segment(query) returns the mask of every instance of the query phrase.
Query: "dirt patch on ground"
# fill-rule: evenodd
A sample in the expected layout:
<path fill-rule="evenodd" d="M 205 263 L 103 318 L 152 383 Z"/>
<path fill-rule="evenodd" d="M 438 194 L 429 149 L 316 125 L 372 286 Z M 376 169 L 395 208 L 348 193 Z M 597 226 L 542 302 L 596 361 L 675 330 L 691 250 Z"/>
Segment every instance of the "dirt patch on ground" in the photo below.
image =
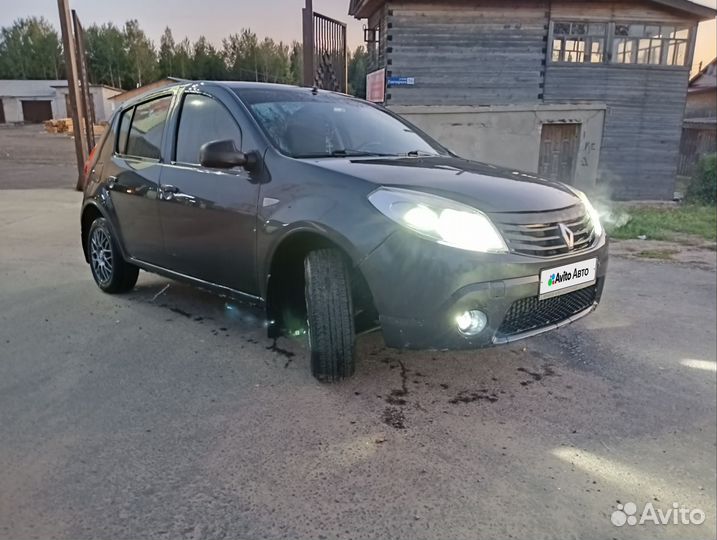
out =
<path fill-rule="evenodd" d="M 717 270 L 717 255 L 715 242 L 710 242 L 695 236 L 685 235 L 680 237 L 678 241 L 666 241 L 633 239 L 627 240 L 610 240 L 610 255 L 636 260 L 648 260 L 690 265 L 712 271 Z"/>
<path fill-rule="evenodd" d="M 382 421 L 386 424 L 396 429 L 406 429 L 406 421 L 404 413 L 402 409 L 395 407 L 386 407 L 383 412 L 382 417 Z"/>

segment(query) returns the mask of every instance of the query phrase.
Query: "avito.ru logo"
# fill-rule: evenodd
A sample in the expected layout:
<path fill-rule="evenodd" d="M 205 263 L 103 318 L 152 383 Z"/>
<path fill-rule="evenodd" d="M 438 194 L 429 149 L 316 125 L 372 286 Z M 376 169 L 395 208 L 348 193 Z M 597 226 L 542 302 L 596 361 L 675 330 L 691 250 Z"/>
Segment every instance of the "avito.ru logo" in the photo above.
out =
<path fill-rule="evenodd" d="M 551 275 L 548 281 L 548 285 L 549 287 L 562 282 L 571 280 L 573 276 L 570 272 L 564 271 L 561 273 L 555 273 Z M 577 274 L 577 269 L 576 272 Z"/>
<path fill-rule="evenodd" d="M 573 272 L 564 271 L 560 273 L 555 273 L 551 274 L 548 280 L 548 286 L 550 287 L 558 283 L 569 281 L 575 278 L 586 278 L 589 274 L 589 268 L 575 268 Z"/>
<path fill-rule="evenodd" d="M 617 505 L 617 510 L 613 511 L 611 515 L 611 521 L 613 525 L 620 527 L 626 525 L 632 526 L 637 525 L 643 525 L 647 523 L 651 523 L 655 525 L 666 525 L 670 524 L 675 525 L 700 525 L 705 522 L 706 516 L 703 510 L 696 508 L 692 509 L 680 506 L 677 502 L 672 503 L 672 508 L 665 511 L 659 508 L 656 509 L 652 503 L 648 502 L 644 507 L 638 517 L 638 508 L 636 504 L 632 502 Z"/>

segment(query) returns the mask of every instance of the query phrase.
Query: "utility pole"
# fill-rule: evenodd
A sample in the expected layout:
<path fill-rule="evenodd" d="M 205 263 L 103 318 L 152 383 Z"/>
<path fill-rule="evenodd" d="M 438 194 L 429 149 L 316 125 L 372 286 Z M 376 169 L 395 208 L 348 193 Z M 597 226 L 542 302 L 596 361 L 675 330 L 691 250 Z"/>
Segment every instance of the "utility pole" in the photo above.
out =
<path fill-rule="evenodd" d="M 82 128 L 82 118 L 83 102 L 79 87 L 78 67 L 75 44 L 72 31 L 73 23 L 68 0 L 58 0 L 58 4 L 67 76 L 72 121 L 78 171 L 76 189 L 81 192 L 84 183 L 83 172 L 84 164 L 87 158 L 84 134 Z"/>
<path fill-rule="evenodd" d="M 79 87 L 81 88 L 82 97 L 85 107 L 83 111 L 87 153 L 91 152 L 95 144 L 94 127 L 95 120 L 94 113 L 94 108 L 92 105 L 92 97 L 89 85 L 89 79 L 84 42 L 84 31 L 76 11 L 73 8 L 72 15 L 76 47 L 76 55 L 78 62 Z"/>
<path fill-rule="evenodd" d="M 314 22 L 312 0 L 306 0 L 305 6 L 302 10 L 303 30 L 303 45 L 302 49 L 303 55 L 303 85 L 309 87 L 314 87 Z"/>

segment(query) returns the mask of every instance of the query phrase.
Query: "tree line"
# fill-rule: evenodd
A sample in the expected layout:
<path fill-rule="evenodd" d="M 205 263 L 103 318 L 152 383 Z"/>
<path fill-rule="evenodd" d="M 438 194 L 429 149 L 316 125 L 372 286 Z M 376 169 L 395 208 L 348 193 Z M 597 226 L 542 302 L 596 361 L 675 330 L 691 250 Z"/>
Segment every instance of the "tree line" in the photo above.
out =
<path fill-rule="evenodd" d="M 219 48 L 202 36 L 192 43 L 187 37 L 177 43 L 170 28 L 165 29 L 157 47 L 141 28 L 137 20 L 129 20 L 121 27 L 112 23 L 94 24 L 85 29 L 85 44 L 90 83 L 104 84 L 123 89 L 131 89 L 167 77 L 187 79 L 236 80 L 299 84 L 302 77 L 302 44 L 296 41 L 289 44 L 267 37 L 260 39 L 251 29 L 244 29 L 223 39 Z M 66 79 L 62 42 L 58 32 L 45 18 L 29 17 L 15 20 L 10 26 L 0 28 L 0 79 Z M 349 93 L 365 98 L 365 78 L 368 58 L 365 48 L 360 46 L 348 54 L 348 71 Z"/>

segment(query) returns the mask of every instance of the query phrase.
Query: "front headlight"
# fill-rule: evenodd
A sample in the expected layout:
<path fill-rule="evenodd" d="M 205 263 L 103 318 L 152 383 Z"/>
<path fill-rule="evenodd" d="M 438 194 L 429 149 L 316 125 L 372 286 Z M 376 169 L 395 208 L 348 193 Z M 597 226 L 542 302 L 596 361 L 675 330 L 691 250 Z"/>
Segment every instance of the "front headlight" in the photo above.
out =
<path fill-rule="evenodd" d="M 575 192 L 581 200 L 590 218 L 596 238 L 602 236 L 603 228 L 600 219 L 600 215 L 596 208 L 592 204 L 589 200 L 587 196 L 581 191 L 573 188 Z"/>
<path fill-rule="evenodd" d="M 382 213 L 397 223 L 439 243 L 466 250 L 481 252 L 507 252 L 508 250 L 503 239 L 488 217 L 481 212 L 469 206 L 438 196 L 400 188 L 379 188 L 369 195 L 370 202 Z"/>

